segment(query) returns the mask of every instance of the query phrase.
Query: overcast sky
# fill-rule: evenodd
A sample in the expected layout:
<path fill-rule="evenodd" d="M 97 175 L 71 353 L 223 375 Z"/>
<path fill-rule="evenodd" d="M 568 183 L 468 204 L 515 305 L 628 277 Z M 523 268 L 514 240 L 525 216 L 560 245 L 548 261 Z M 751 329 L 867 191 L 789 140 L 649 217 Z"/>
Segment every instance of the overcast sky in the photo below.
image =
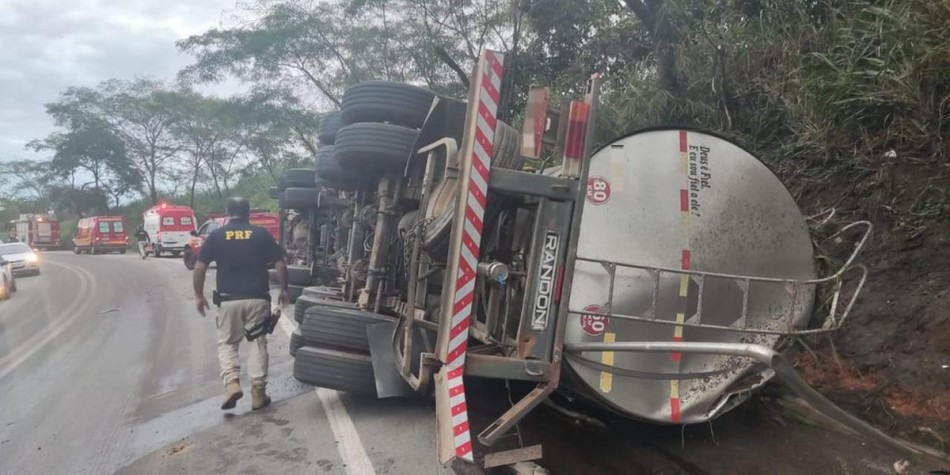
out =
<path fill-rule="evenodd" d="M 175 41 L 220 25 L 233 11 L 236 0 L 0 0 L 0 160 L 40 157 L 22 147 L 31 140 L 44 137 L 54 129 L 42 105 L 56 99 L 60 92 L 73 85 L 91 86 L 110 78 L 130 79 L 136 76 L 150 76 L 166 79 L 173 78 L 179 69 L 190 62 L 191 58 L 177 51 Z M 239 87 L 233 83 L 214 87 L 209 90 L 221 94 L 236 92 Z"/>

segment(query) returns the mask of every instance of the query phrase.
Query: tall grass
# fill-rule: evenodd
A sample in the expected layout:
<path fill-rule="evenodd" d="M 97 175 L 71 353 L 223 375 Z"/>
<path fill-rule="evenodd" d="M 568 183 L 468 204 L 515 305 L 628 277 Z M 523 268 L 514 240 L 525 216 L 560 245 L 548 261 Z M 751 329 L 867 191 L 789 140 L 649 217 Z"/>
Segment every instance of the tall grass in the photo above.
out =
<path fill-rule="evenodd" d="M 860 212 L 891 214 L 896 227 L 917 233 L 934 221 L 950 218 L 950 167 L 950 0 L 767 0 L 740 3 L 757 5 L 751 12 L 728 2 L 695 2 L 668 0 L 664 14 L 673 16 L 679 30 L 676 46 L 679 89 L 671 92 L 659 89 L 652 63 L 631 66 L 623 75 L 609 78 L 604 91 L 605 107 L 601 115 L 602 139 L 635 128 L 663 123 L 697 126 L 730 135 L 751 149 L 777 170 L 791 187 L 803 191 L 826 185 L 831 180 L 851 180 L 851 190 L 840 195 L 863 199 Z"/>

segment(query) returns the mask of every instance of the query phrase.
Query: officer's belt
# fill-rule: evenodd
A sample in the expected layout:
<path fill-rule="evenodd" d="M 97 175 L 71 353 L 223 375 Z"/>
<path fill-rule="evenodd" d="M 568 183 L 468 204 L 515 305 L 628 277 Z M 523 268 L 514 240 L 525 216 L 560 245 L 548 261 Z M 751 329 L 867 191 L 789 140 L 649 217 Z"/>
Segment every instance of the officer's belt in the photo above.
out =
<path fill-rule="evenodd" d="M 271 301 L 270 295 L 249 295 L 227 294 L 221 294 L 214 290 L 213 297 L 213 303 L 218 306 L 222 303 L 226 302 L 242 300 L 265 300 L 269 302 Z"/>

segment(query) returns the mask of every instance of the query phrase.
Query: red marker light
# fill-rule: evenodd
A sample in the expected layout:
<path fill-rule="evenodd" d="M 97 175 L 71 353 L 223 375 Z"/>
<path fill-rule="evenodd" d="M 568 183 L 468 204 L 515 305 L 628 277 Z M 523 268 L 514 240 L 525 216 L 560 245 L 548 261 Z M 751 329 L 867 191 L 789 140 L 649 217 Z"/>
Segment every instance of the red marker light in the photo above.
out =
<path fill-rule="evenodd" d="M 587 123 L 590 111 L 590 106 L 586 103 L 573 100 L 570 104 L 568 121 L 565 138 L 563 161 L 562 169 L 560 175 L 563 177 L 577 178 L 580 174 L 581 168 L 581 161 L 584 157 L 586 136 Z"/>
<path fill-rule="evenodd" d="M 543 138 L 545 132 L 549 126 L 547 115 L 547 111 L 550 93 L 548 88 L 532 88 L 528 94 L 525 116 L 523 123 L 522 134 L 526 139 L 522 141 L 522 155 L 526 157 L 535 158 L 540 158 Z M 530 140 L 526 138 L 533 138 Z"/>

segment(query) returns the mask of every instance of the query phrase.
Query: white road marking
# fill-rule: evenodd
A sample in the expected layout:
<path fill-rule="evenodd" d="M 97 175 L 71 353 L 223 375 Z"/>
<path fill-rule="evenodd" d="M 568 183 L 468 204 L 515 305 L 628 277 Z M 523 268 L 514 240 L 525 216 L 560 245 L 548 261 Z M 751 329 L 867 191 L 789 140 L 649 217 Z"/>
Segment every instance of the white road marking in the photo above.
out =
<path fill-rule="evenodd" d="M 363 445 L 354 424 L 340 398 L 337 391 L 324 388 L 317 388 L 316 393 L 327 416 L 333 435 L 337 442 L 337 448 L 343 462 L 347 475 L 376 475 L 375 470 Z M 279 321 L 282 328 L 289 338 L 297 326 L 291 322 L 289 318 L 281 318 Z"/>
<path fill-rule="evenodd" d="M 285 313 L 279 321 L 281 327 L 289 338 L 296 328 L 295 322 L 292 323 L 292 321 Z"/>
<path fill-rule="evenodd" d="M 375 475 L 376 473 L 359 437 L 358 433 L 343 404 L 340 400 L 337 391 L 322 388 L 318 388 L 316 392 L 330 423 L 331 429 L 338 444 L 338 449 L 346 469 L 347 475 Z"/>
<path fill-rule="evenodd" d="M 52 322 L 47 331 L 38 333 L 10 351 L 8 356 L 0 359 L 0 367 L 7 366 L 0 370 L 0 380 L 15 370 L 24 362 L 67 329 L 75 320 L 84 315 L 96 298 L 91 288 L 95 285 L 92 275 L 83 269 L 70 266 L 61 263 L 47 262 L 48 265 L 64 268 L 73 272 L 79 277 L 80 289 L 78 293 L 79 298 L 74 300 L 73 304 L 62 312 L 63 317 Z"/>

